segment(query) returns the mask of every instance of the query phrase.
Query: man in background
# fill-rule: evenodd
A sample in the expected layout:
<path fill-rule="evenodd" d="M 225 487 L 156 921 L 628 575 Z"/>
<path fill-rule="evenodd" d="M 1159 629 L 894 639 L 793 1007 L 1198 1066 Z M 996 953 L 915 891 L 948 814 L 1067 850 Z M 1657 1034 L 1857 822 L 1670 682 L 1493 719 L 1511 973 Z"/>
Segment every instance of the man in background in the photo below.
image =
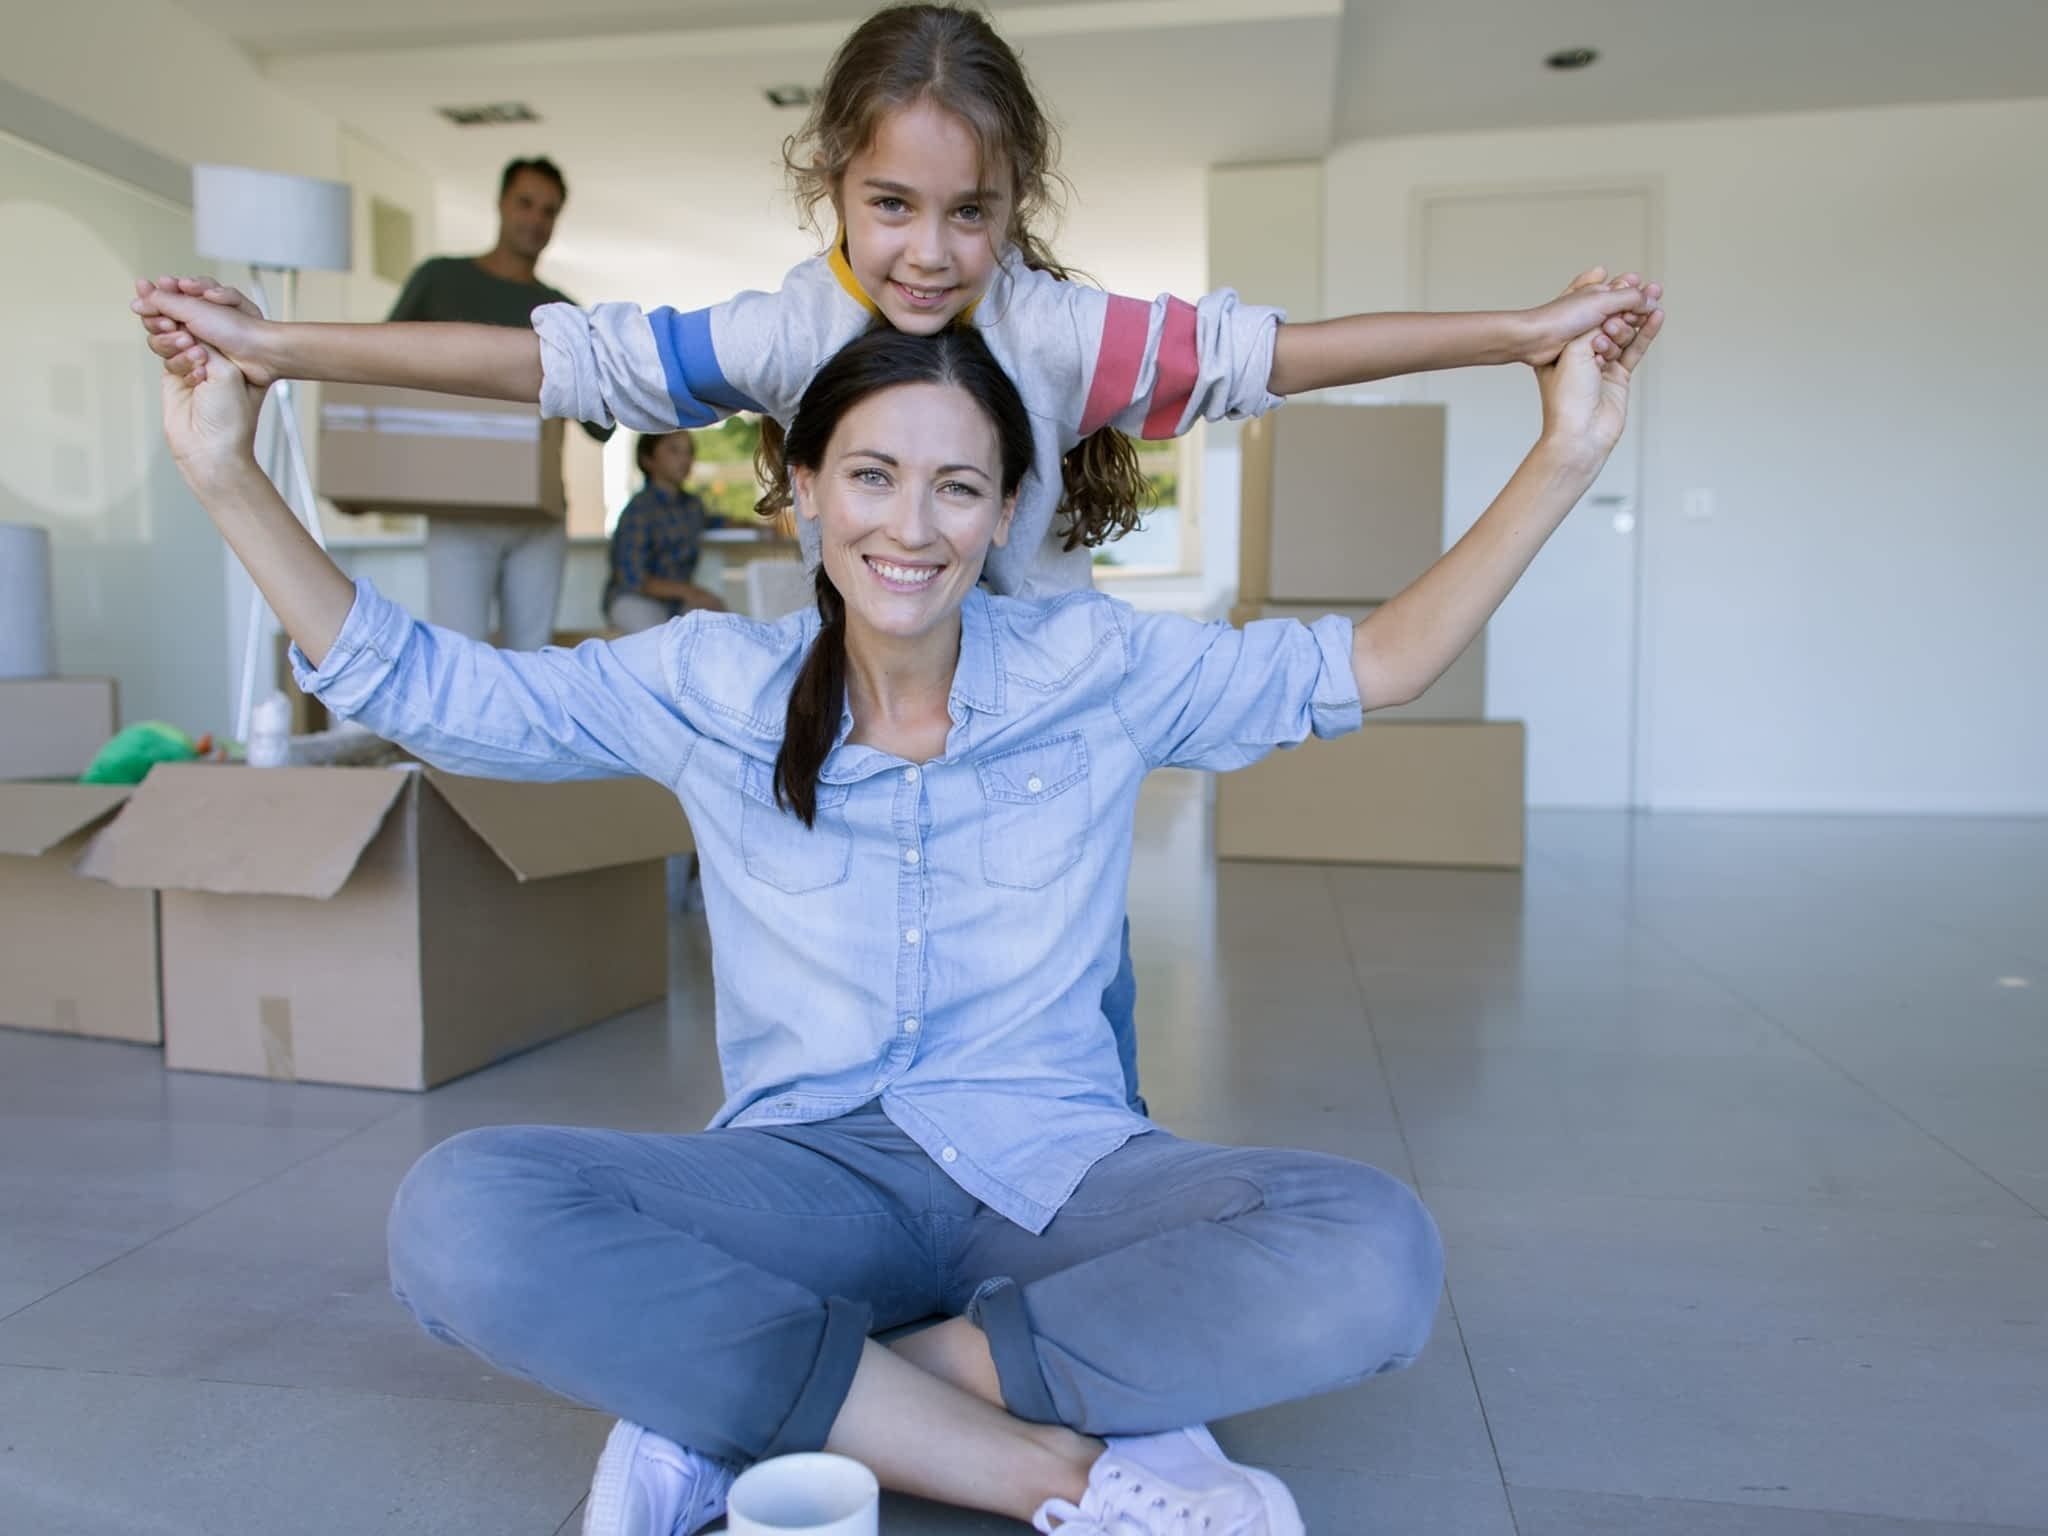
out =
<path fill-rule="evenodd" d="M 489 638 L 492 598 L 500 604 L 499 642 L 508 649 L 535 650 L 549 643 L 562 586 L 567 547 L 566 523 L 552 519 L 504 520 L 453 514 L 427 519 L 428 619 L 477 640 Z M 498 238 L 492 250 L 475 257 L 432 257 L 413 271 L 388 318 L 393 321 L 448 321 L 529 327 L 531 311 L 544 304 L 574 301 L 536 276 L 537 262 L 549 244 L 566 198 L 566 182 L 559 168 L 546 158 L 512 160 L 501 176 Z M 585 426 L 591 436 L 603 442 L 610 430 Z"/>

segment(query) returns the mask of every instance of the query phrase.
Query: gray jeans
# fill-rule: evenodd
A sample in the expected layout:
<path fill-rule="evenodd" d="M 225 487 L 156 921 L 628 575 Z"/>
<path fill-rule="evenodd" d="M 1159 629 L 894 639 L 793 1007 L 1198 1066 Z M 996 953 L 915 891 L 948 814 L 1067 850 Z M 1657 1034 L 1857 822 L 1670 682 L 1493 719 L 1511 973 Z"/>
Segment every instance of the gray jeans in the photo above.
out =
<path fill-rule="evenodd" d="M 1200 1145 L 1155 1129 L 1095 1165 L 1044 1234 L 1032 1235 L 969 1197 L 874 1105 L 833 1121 L 660 1136 L 536 1126 L 467 1131 L 425 1154 L 402 1184 L 389 1220 L 393 1288 L 429 1331 L 520 1377 L 734 1463 L 822 1446 L 841 1408 L 869 1334 L 936 1315 L 966 1315 L 985 1332 L 1012 1413 L 1097 1434 L 1157 1432 L 1335 1389 L 1411 1362 L 1429 1334 L 1442 1279 L 1442 1251 L 1433 1220 L 1407 1187 L 1369 1166 L 1311 1152 Z"/>
<path fill-rule="evenodd" d="M 669 604 L 633 591 L 614 596 L 606 607 L 606 619 L 611 628 L 627 633 L 637 633 L 665 625 L 674 615 Z"/>
<path fill-rule="evenodd" d="M 503 522 L 457 516 L 428 518 L 427 549 L 429 622 L 475 639 L 490 639 L 492 597 L 499 601 L 498 644 L 510 650 L 538 650 L 550 642 L 561 593 L 567 552 L 566 528 L 561 522 L 541 520 Z"/>

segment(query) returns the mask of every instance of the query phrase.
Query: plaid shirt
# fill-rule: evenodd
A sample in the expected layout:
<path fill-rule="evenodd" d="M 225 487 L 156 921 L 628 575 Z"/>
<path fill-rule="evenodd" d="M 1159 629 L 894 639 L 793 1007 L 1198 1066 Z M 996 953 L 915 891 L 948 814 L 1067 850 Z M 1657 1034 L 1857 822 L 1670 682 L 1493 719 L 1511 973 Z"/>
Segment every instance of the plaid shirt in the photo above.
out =
<path fill-rule="evenodd" d="M 639 593 L 648 579 L 692 582 L 701 555 L 701 538 L 706 526 L 724 526 L 723 520 L 710 518 L 702 501 L 691 492 L 674 493 L 650 481 L 631 499 L 621 514 L 611 540 L 610 572 L 602 603 L 607 607 L 621 593 Z M 672 614 L 681 613 L 685 605 L 675 600 L 655 598 L 666 603 Z"/>

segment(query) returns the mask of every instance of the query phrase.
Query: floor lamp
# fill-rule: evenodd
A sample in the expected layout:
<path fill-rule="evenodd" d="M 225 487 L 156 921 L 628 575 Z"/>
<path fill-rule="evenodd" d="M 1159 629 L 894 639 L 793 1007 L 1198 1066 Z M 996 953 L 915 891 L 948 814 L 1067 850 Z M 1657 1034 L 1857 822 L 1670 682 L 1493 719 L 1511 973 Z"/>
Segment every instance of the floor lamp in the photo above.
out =
<path fill-rule="evenodd" d="M 193 166 L 194 247 L 203 258 L 248 267 L 251 297 L 266 315 L 283 321 L 295 317 L 298 273 L 306 270 L 347 271 L 351 264 L 351 188 L 342 183 L 226 165 L 201 164 Z M 323 549 L 325 541 L 317 500 L 306 459 L 290 381 L 280 381 L 272 391 L 273 427 L 263 467 L 285 501 Z M 250 732 L 268 610 L 260 591 L 252 591 L 245 637 L 234 737 L 246 743 Z"/>

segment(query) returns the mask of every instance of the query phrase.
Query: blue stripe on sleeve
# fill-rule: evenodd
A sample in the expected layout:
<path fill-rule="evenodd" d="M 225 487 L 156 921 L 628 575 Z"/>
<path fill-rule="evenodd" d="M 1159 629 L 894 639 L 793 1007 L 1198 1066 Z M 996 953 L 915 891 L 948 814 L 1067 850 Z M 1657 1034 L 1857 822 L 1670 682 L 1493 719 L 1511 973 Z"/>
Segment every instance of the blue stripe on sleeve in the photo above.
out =
<path fill-rule="evenodd" d="M 708 426 L 735 409 L 761 413 L 763 408 L 728 382 L 717 360 L 710 333 L 710 311 L 705 309 L 684 313 L 665 307 L 654 310 L 647 317 L 680 427 L 689 428 Z"/>

